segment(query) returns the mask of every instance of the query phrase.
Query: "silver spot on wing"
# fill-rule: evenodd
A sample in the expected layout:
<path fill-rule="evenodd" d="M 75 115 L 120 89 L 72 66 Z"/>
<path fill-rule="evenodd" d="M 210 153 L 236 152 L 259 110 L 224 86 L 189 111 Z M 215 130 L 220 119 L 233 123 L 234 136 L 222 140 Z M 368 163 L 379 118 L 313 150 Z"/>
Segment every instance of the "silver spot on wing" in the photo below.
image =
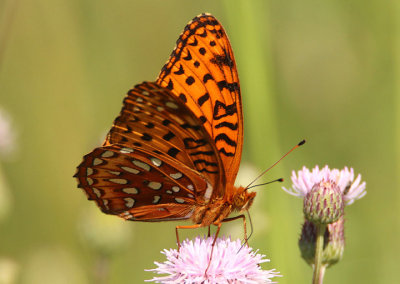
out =
<path fill-rule="evenodd" d="M 153 198 L 152 204 L 153 203 L 154 204 L 158 204 L 161 199 L 161 196 L 157 195 L 156 194 Z"/>
<path fill-rule="evenodd" d="M 162 185 L 161 183 L 152 181 L 148 183 L 147 186 L 152 189 L 154 190 L 158 190 L 161 189 Z"/>
<path fill-rule="evenodd" d="M 122 169 L 127 172 L 134 174 L 138 174 L 141 172 L 138 170 L 130 167 L 122 166 L 121 165 L 121 169 Z"/>
<path fill-rule="evenodd" d="M 171 177 L 176 180 L 181 178 L 183 175 L 182 173 L 178 172 L 176 173 L 170 174 Z"/>
<path fill-rule="evenodd" d="M 124 197 L 125 204 L 128 208 L 132 208 L 134 206 L 135 202 L 135 200 L 133 198 L 129 197 L 125 198 Z"/>
<path fill-rule="evenodd" d="M 128 181 L 125 179 L 108 179 L 109 181 L 114 183 L 123 185 L 124 184 L 128 184 Z"/>
<path fill-rule="evenodd" d="M 148 164 L 138 160 L 132 160 L 132 163 L 138 167 L 139 167 L 147 171 L 150 171 L 151 168 L 149 164 L 148 166 Z"/>
<path fill-rule="evenodd" d="M 150 158 L 150 159 L 153 164 L 154 165 L 158 167 L 162 165 L 162 161 L 157 158 L 153 157 Z"/>
<path fill-rule="evenodd" d="M 138 194 L 139 192 L 140 191 L 136 188 L 132 187 L 133 188 L 124 188 L 121 190 L 125 193 L 130 194 Z"/>
<path fill-rule="evenodd" d="M 134 149 L 126 147 L 122 148 L 120 150 L 121 153 L 133 153 L 134 151 Z"/>
<path fill-rule="evenodd" d="M 175 200 L 177 203 L 181 203 L 181 204 L 185 202 L 186 201 L 182 198 L 175 198 Z"/>
<path fill-rule="evenodd" d="M 102 157 L 105 158 L 113 157 L 114 156 L 114 152 L 108 150 L 101 154 Z"/>

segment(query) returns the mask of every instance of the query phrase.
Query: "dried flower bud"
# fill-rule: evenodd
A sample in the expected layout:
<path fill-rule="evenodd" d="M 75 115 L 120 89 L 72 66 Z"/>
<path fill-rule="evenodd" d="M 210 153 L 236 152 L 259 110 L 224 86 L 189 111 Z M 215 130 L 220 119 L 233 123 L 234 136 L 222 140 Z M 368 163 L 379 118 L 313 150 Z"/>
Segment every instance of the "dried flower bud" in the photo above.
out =
<path fill-rule="evenodd" d="M 343 215 L 344 209 L 344 205 L 343 196 L 339 188 L 335 182 L 322 180 L 322 181 L 314 185 L 312 189 L 306 195 L 304 199 L 304 205 L 303 210 L 306 219 L 314 223 L 321 224 L 328 224 L 332 223 L 336 221 Z"/>
<path fill-rule="evenodd" d="M 326 246 L 324 246 L 323 259 L 323 264 L 330 266 L 340 261 L 343 255 L 345 243 L 344 230 L 344 218 L 342 217 L 336 222 L 328 225 L 326 230 L 327 242 Z"/>
<path fill-rule="evenodd" d="M 327 225 L 326 230 L 324 236 L 324 241 L 322 259 L 322 264 L 328 267 L 338 262 L 342 257 L 344 249 L 345 242 L 344 235 L 344 219 L 342 216 L 337 222 Z M 306 220 L 304 224 L 303 224 L 301 236 L 299 242 L 299 246 L 301 253 L 302 257 L 308 264 L 313 265 L 315 256 L 315 249 L 317 232 L 317 228 L 316 224 Z"/>

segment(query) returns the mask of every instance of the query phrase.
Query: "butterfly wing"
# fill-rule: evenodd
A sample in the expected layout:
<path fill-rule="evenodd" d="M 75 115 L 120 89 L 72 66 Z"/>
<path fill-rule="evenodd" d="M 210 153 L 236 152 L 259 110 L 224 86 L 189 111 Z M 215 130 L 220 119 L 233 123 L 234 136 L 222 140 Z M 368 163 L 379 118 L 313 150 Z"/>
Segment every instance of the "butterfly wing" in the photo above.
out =
<path fill-rule="evenodd" d="M 145 82 L 131 89 L 124 101 L 122 110 L 119 116 L 115 119 L 114 124 L 107 137 L 104 145 L 120 144 L 129 147 L 138 147 L 148 152 L 160 155 L 166 155 L 175 160 L 182 163 L 191 169 L 195 169 L 203 175 L 215 189 L 221 184 L 221 177 L 224 175 L 220 171 L 223 166 L 213 142 L 199 120 L 184 103 L 180 102 L 171 92 L 154 83 L 149 82 Z M 198 192 L 201 196 L 205 193 Z"/>
<path fill-rule="evenodd" d="M 85 156 L 83 161 L 78 167 L 77 176 L 79 185 L 85 192 L 90 200 L 94 200 L 103 212 L 120 216 L 126 219 L 138 221 L 152 221 L 186 219 L 190 217 L 196 203 L 196 196 L 199 192 L 206 191 L 208 185 L 205 179 L 197 172 L 180 163 L 174 163 L 173 159 L 155 154 L 136 147 L 131 149 L 120 145 L 98 147 Z"/>
<path fill-rule="evenodd" d="M 227 36 L 222 26 L 212 15 L 202 14 L 191 21 L 185 28 L 178 40 L 176 46 L 169 59 L 161 71 L 156 82 L 160 85 L 167 88 L 187 106 L 203 124 L 215 144 L 223 164 L 224 176 L 223 185 L 214 191 L 215 195 L 224 196 L 226 183 L 234 183 L 240 163 L 243 139 L 243 126 L 241 98 L 239 81 L 235 62 L 231 46 Z"/>
<path fill-rule="evenodd" d="M 227 182 L 233 184 L 237 174 L 241 157 L 243 138 L 242 109 L 238 76 L 231 46 L 223 28 L 213 16 L 204 14 L 190 21 L 178 40 L 176 47 L 155 83 L 146 82 L 134 87 L 125 99 L 121 113 L 116 119 L 103 145 L 85 156 L 83 161 L 78 167 L 77 177 L 79 185 L 86 193 L 105 213 L 118 215 L 128 220 L 151 221 L 173 220 L 189 218 L 197 205 L 206 203 L 214 198 L 224 196 Z"/>
<path fill-rule="evenodd" d="M 206 203 L 210 200 L 215 184 L 220 184 L 220 177 L 219 170 L 222 166 L 215 147 L 205 129 L 185 104 L 179 101 L 166 89 L 154 83 L 144 82 L 129 91 L 120 114 L 116 119 L 103 145 L 85 156 L 83 161 L 78 167 L 77 177 L 79 185 L 86 193 L 90 200 L 94 200 L 104 213 L 118 215 L 127 219 L 145 221 L 172 220 L 188 218 L 193 209 L 194 204 Z"/>

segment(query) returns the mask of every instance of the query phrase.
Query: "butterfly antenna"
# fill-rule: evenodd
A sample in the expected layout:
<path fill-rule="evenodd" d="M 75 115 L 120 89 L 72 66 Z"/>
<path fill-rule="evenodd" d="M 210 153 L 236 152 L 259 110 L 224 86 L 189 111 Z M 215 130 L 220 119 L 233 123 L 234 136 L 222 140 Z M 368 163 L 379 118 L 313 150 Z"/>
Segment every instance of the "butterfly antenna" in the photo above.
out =
<path fill-rule="evenodd" d="M 253 188 L 259 186 L 261 186 L 269 184 L 276 182 L 282 182 L 285 180 L 282 178 L 280 178 L 278 179 L 264 183 L 260 184 L 258 184 L 247 187 L 247 189 Z"/>
<path fill-rule="evenodd" d="M 300 142 L 284 155 L 277 161 L 271 166 L 265 170 L 254 179 L 246 188 L 246 190 L 256 181 L 267 172 L 271 169 L 277 164 L 284 158 L 294 150 L 299 147 L 305 144 L 306 140 L 303 140 Z"/>

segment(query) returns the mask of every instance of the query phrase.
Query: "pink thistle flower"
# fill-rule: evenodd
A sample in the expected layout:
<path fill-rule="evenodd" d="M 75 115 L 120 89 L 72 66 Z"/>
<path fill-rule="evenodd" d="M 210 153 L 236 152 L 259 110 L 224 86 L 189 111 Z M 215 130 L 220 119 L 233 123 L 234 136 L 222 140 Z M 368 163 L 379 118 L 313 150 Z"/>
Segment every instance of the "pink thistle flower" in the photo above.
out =
<path fill-rule="evenodd" d="M 182 242 L 179 252 L 175 249 L 165 250 L 161 252 L 166 255 L 167 259 L 164 263 L 154 262 L 159 267 L 146 271 L 152 271 L 158 274 L 167 274 L 166 276 L 156 277 L 148 281 L 153 281 L 157 283 L 203 283 L 207 284 L 216 283 L 275 283 L 270 278 L 282 276 L 274 269 L 270 270 L 262 270 L 259 264 L 271 261 L 268 259 L 264 259 L 265 255 L 259 254 L 251 248 L 242 245 L 240 240 L 233 241 L 229 238 L 217 238 L 214 248 L 211 262 L 209 266 L 211 249 L 214 237 L 203 238 L 197 237 L 193 241 L 188 239 Z M 204 273 L 209 265 L 207 274 Z"/>
<path fill-rule="evenodd" d="M 320 170 L 317 165 L 312 171 L 305 167 L 296 173 L 294 170 L 291 177 L 293 184 L 291 189 L 282 188 L 289 194 L 299 197 L 305 197 L 315 185 L 323 181 L 334 182 L 339 188 L 343 195 L 346 205 L 350 205 L 356 200 L 361 199 L 366 193 L 365 189 L 366 187 L 366 183 L 361 181 L 361 176 L 359 173 L 356 179 L 354 179 L 354 172 L 353 168 L 345 168 L 341 170 L 335 169 L 330 170 L 327 165 Z"/>

